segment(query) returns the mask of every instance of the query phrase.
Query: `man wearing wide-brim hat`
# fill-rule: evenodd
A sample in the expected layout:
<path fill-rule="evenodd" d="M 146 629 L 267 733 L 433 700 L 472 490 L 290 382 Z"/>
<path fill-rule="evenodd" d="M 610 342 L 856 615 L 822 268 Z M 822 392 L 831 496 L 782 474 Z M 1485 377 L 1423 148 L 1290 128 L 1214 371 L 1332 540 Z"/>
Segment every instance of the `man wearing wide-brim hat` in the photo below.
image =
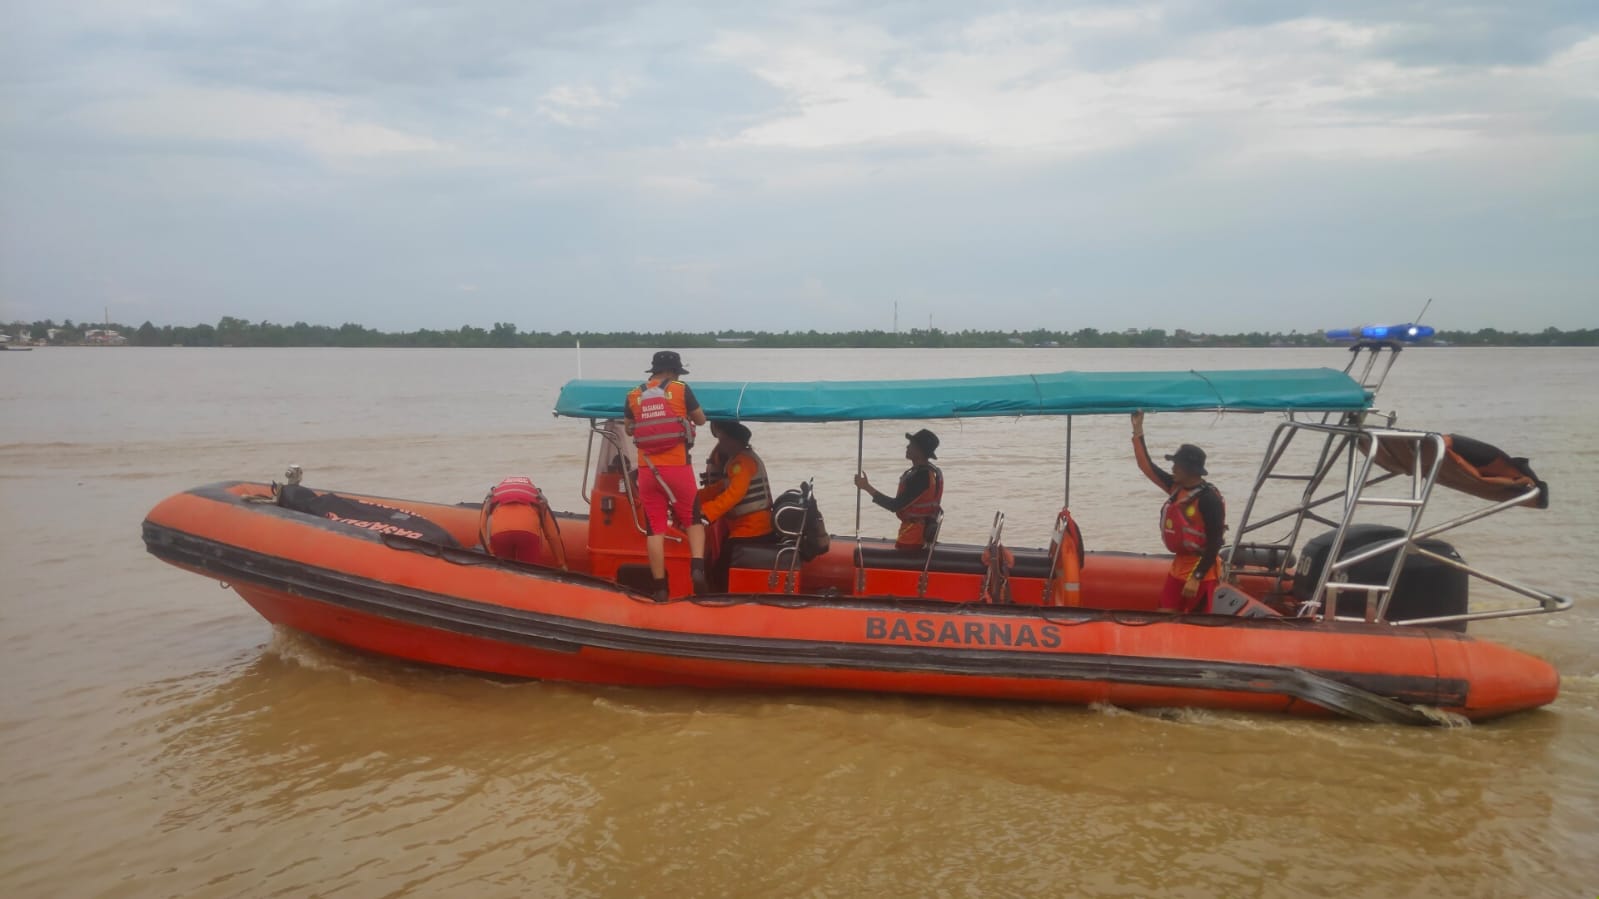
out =
<path fill-rule="evenodd" d="M 665 602 L 670 595 L 665 562 L 665 535 L 672 520 L 687 533 L 691 557 L 691 579 L 695 593 L 705 592 L 707 586 L 704 564 L 704 528 L 698 521 L 695 506 L 697 484 L 690 456 L 696 425 L 705 426 L 707 419 L 691 389 L 680 378 L 688 373 L 677 351 L 659 351 L 653 355 L 647 381 L 630 391 L 626 398 L 625 425 L 638 450 L 638 495 L 645 514 L 647 528 L 646 549 L 653 581 L 652 592 L 656 602 Z"/>
<path fill-rule="evenodd" d="M 854 479 L 857 487 L 870 495 L 874 503 L 896 514 L 901 522 L 895 545 L 896 549 L 917 550 L 936 539 L 937 522 L 940 515 L 944 481 L 941 470 L 930 461 L 935 458 L 940 439 L 931 431 L 925 428 L 905 435 L 907 442 L 906 457 L 912 464 L 900 477 L 895 495 L 891 497 L 874 488 L 864 472 L 858 472 Z"/>
<path fill-rule="evenodd" d="M 1206 480 L 1206 453 L 1194 444 L 1182 444 L 1174 453 L 1164 456 L 1173 466 L 1169 473 L 1154 465 L 1145 444 L 1143 430 L 1144 413 L 1140 411 L 1132 414 L 1132 435 L 1135 457 L 1140 468 L 1150 480 L 1167 492 L 1168 498 L 1161 511 L 1162 537 L 1167 549 L 1175 555 L 1159 600 L 1159 610 L 1175 612 L 1204 612 L 1209 610 L 1211 597 L 1218 582 L 1219 568 L 1218 560 L 1225 529 L 1225 505 L 1220 491 Z"/>
<path fill-rule="evenodd" d="M 704 485 L 699 494 L 699 511 L 707 529 L 708 579 L 714 592 L 726 592 L 732 556 L 742 546 L 771 543 L 773 539 L 772 496 L 768 474 L 764 463 L 751 446 L 752 434 L 749 428 L 737 420 L 711 421 L 711 432 L 718 440 L 709 455 L 702 478 Z"/>

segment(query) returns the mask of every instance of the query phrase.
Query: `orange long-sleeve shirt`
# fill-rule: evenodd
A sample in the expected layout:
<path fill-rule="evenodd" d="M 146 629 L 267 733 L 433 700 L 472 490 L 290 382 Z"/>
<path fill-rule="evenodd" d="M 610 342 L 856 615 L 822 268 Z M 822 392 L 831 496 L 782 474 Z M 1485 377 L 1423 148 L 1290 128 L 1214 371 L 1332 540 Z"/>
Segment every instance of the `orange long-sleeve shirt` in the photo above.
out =
<path fill-rule="evenodd" d="M 720 482 L 702 488 L 698 495 L 701 513 L 710 522 L 718 521 L 743 501 L 749 492 L 752 482 L 760 470 L 760 465 L 753 453 L 745 449 L 721 466 L 723 478 Z M 772 531 L 769 501 L 765 509 L 740 516 L 729 521 L 729 538 L 763 537 Z"/>

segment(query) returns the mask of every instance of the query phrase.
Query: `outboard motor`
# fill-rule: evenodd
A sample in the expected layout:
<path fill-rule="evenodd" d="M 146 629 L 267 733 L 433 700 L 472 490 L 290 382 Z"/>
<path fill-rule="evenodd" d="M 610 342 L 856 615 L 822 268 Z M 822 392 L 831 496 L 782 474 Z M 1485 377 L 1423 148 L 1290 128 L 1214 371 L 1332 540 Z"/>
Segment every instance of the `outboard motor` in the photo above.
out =
<path fill-rule="evenodd" d="M 1400 621 L 1467 613 L 1469 577 L 1465 572 L 1426 557 L 1409 554 L 1405 561 L 1388 607 L 1387 620 Z M 1336 532 L 1329 531 L 1312 539 L 1305 544 L 1293 584 L 1293 595 L 1302 602 L 1309 599 L 1325 566 Z M 1376 543 L 1402 537 L 1405 532 L 1397 527 L 1369 523 L 1349 526 L 1341 551 L 1342 559 Z M 1384 584 L 1393 565 L 1395 550 L 1365 560 L 1348 571 L 1346 579 L 1354 583 Z M 1338 614 L 1356 616 L 1364 613 L 1368 596 L 1346 590 L 1339 595 Z M 1461 557 L 1450 543 L 1436 539 L 1421 540 L 1419 546 L 1444 557 L 1459 561 Z M 1465 632 L 1466 621 L 1436 625 L 1445 629 Z"/>

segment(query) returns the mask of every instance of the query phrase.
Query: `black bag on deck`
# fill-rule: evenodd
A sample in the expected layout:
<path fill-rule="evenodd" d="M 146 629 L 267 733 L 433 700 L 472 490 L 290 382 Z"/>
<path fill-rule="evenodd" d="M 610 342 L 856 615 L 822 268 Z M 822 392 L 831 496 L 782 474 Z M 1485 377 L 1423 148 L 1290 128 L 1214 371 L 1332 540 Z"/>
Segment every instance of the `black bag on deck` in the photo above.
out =
<path fill-rule="evenodd" d="M 319 493 L 303 486 L 290 484 L 279 487 L 278 505 L 291 510 L 330 520 L 349 527 L 384 534 L 392 534 L 451 547 L 460 545 L 443 527 L 405 510 L 329 493 Z"/>
<path fill-rule="evenodd" d="M 801 560 L 808 561 L 826 552 L 830 546 L 830 537 L 809 485 L 805 484 L 801 488 L 788 490 L 775 499 L 772 510 L 774 527 L 787 543 L 796 540 Z"/>

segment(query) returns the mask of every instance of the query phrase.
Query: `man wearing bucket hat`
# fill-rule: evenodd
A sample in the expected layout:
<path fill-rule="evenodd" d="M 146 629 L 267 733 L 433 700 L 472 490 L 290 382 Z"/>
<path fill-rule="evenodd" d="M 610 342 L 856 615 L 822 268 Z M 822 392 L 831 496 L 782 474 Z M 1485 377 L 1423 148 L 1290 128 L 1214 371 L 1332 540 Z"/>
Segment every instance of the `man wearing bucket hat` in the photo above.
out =
<path fill-rule="evenodd" d="M 896 549 L 909 550 L 920 549 L 936 538 L 936 524 L 940 514 L 944 480 L 940 469 L 929 461 L 935 458 L 940 439 L 929 429 L 905 434 L 908 443 L 905 456 L 913 464 L 900 477 L 895 496 L 890 497 L 874 488 L 864 472 L 857 473 L 854 480 L 857 487 L 870 495 L 874 503 L 896 514 L 901 522 L 895 545 Z"/>
<path fill-rule="evenodd" d="M 715 420 L 709 426 L 718 443 L 711 451 L 701 479 L 705 486 L 699 492 L 699 510 L 707 526 L 707 561 L 708 577 L 713 590 L 726 592 L 732 555 L 739 546 L 773 542 L 772 499 L 766 467 L 751 446 L 752 432 L 739 421 Z"/>
<path fill-rule="evenodd" d="M 1158 468 L 1151 460 L 1143 436 L 1143 411 L 1132 413 L 1132 438 L 1136 460 L 1142 472 L 1169 495 L 1161 511 L 1162 537 L 1166 547 L 1174 556 L 1160 599 L 1159 610 L 1175 612 L 1208 612 L 1211 597 L 1218 582 L 1218 560 L 1225 529 L 1225 505 L 1220 491 L 1206 479 L 1206 453 L 1194 444 L 1183 444 L 1173 453 L 1164 457 L 1173 464 L 1171 473 Z"/>
<path fill-rule="evenodd" d="M 688 373 L 677 351 L 661 351 L 654 353 L 647 381 L 630 391 L 626 399 L 625 424 L 638 450 L 638 495 L 644 510 L 648 532 L 646 546 L 653 581 L 652 590 L 656 602 L 665 602 L 670 594 L 665 564 L 665 536 L 670 518 L 687 533 L 691 558 L 691 577 L 695 593 L 703 593 L 707 587 L 704 564 L 704 529 L 695 516 L 696 482 L 689 454 L 694 441 L 695 426 L 706 424 L 706 417 L 691 389 L 679 379 Z"/>

